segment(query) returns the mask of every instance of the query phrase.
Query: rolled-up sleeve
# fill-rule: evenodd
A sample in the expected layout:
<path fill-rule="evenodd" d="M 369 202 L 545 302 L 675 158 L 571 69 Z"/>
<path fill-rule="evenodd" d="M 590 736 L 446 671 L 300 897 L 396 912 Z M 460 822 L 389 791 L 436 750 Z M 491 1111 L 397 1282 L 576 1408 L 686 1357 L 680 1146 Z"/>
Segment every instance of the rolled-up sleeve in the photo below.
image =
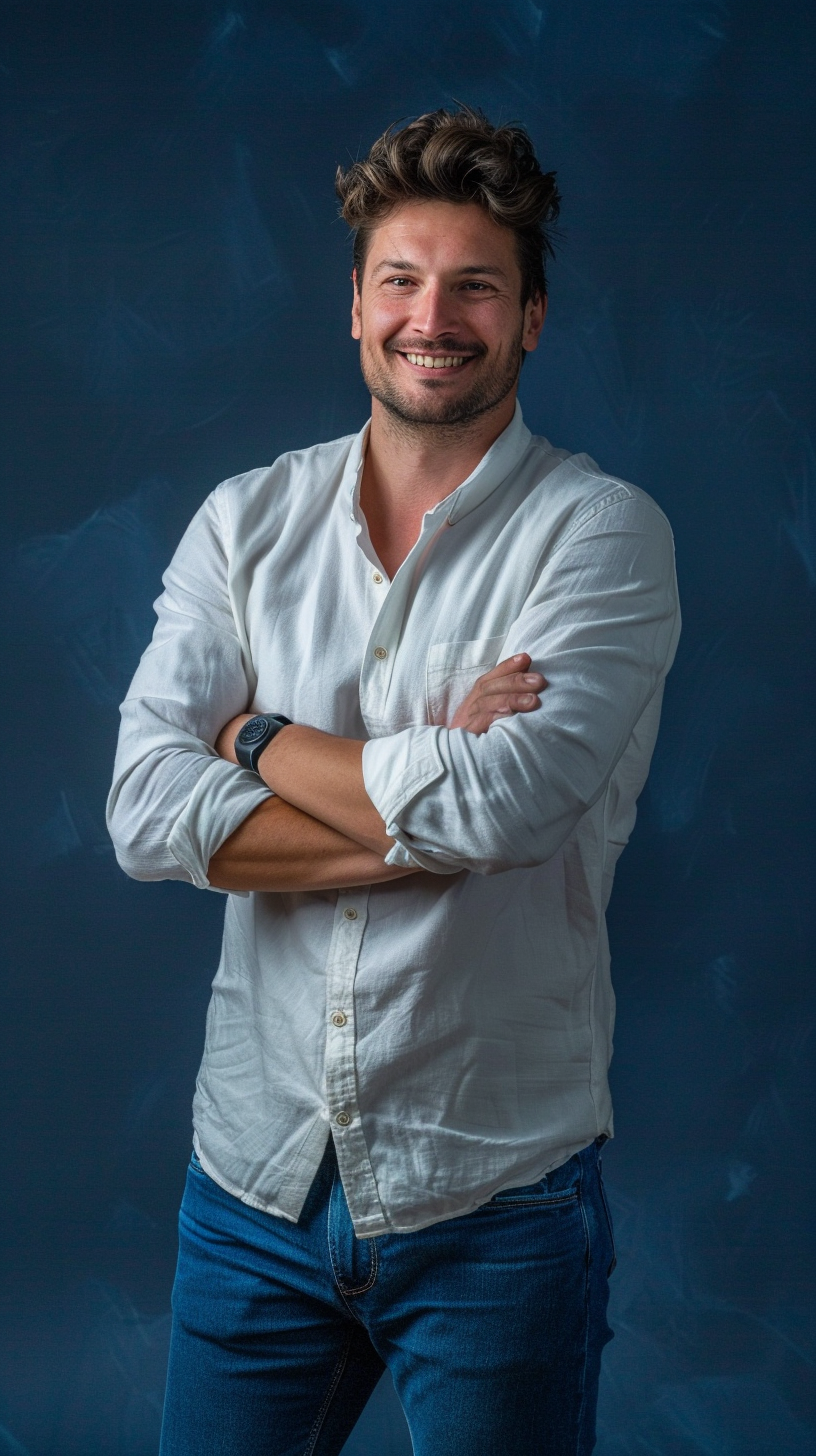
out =
<path fill-rule="evenodd" d="M 501 656 L 526 651 L 549 682 L 537 710 L 496 721 L 483 736 L 441 726 L 416 726 L 365 744 L 362 768 L 367 791 L 396 842 L 388 862 L 417 864 L 441 874 L 463 869 L 487 874 L 544 863 L 558 851 L 583 815 L 602 795 L 639 719 L 661 685 L 675 654 L 680 625 L 671 531 L 663 514 L 644 495 L 630 494 L 594 508 L 546 561 L 524 610 L 510 628 Z"/>
<path fill-rule="evenodd" d="M 246 709 L 254 691 L 247 651 L 240 638 L 228 586 L 228 517 L 216 490 L 193 518 L 163 579 L 164 591 L 155 605 L 158 622 L 123 704 L 113 782 L 107 805 L 107 822 L 119 864 L 129 876 L 140 880 L 179 879 L 208 888 L 208 865 L 213 854 L 254 808 L 272 793 L 255 775 L 217 757 L 213 745 L 223 723 Z"/>

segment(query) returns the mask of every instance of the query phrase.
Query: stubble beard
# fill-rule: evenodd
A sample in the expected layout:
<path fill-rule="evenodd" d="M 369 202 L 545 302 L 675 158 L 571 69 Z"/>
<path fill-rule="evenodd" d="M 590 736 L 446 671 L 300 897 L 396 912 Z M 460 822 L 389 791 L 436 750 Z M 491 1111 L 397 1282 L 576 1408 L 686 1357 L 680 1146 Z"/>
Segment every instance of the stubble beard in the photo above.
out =
<path fill-rule="evenodd" d="M 473 423 L 502 404 L 517 383 L 523 356 L 522 346 L 523 328 L 519 328 L 505 358 L 477 379 L 469 390 L 454 398 L 446 398 L 441 391 L 427 390 L 425 398 L 420 402 L 401 391 L 394 377 L 395 370 L 390 369 L 386 363 L 370 359 L 362 346 L 360 355 L 363 378 L 370 393 L 386 410 L 394 426 L 402 433 L 444 436 L 466 434 Z M 397 351 L 386 347 L 386 354 Z"/>

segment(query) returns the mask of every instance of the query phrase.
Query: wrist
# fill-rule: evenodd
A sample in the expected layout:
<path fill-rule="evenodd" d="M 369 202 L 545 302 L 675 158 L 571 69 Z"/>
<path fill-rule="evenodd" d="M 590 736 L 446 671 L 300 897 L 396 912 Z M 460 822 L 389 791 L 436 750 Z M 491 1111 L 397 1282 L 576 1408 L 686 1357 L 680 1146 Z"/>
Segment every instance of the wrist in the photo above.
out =
<path fill-rule="evenodd" d="M 274 788 L 272 781 L 275 770 L 275 765 L 280 756 L 282 747 L 284 751 L 291 746 L 292 738 L 297 732 L 300 725 L 289 723 L 285 727 L 281 727 L 278 731 L 263 748 L 258 756 L 256 770 L 268 787 Z"/>
<path fill-rule="evenodd" d="M 236 735 L 234 741 L 234 750 L 237 764 L 261 776 L 259 765 L 263 753 L 283 728 L 291 726 L 291 720 L 281 714 L 271 713 L 256 713 L 248 718 Z"/>
<path fill-rule="evenodd" d="M 238 761 L 235 751 L 235 739 L 238 733 L 253 715 L 248 713 L 243 713 L 229 720 L 218 733 L 214 745 L 216 753 L 225 760 L 237 765 Z"/>

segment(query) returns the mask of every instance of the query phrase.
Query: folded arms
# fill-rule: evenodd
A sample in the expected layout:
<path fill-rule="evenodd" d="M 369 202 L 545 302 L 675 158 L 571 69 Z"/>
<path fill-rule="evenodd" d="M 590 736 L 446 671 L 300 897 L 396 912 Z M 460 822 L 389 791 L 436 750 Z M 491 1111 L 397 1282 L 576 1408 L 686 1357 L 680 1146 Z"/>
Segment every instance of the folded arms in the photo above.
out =
<path fill-rule="evenodd" d="M 262 780 L 235 765 L 232 741 L 256 692 L 246 646 L 239 638 L 224 581 L 225 565 L 212 510 L 174 559 L 158 609 L 159 625 L 123 708 L 123 737 L 108 817 L 121 864 L 138 878 L 180 878 L 226 890 L 328 889 L 397 878 L 417 871 L 490 873 L 545 861 L 555 853 L 587 809 L 600 797 L 641 716 L 658 692 L 673 657 L 679 626 L 670 531 L 659 511 L 641 496 L 599 509 L 553 551 L 504 642 L 512 657 L 477 682 L 449 725 L 419 725 L 364 743 L 296 724 L 278 734 L 260 760 Z M 532 685 L 520 680 L 539 669 Z"/>

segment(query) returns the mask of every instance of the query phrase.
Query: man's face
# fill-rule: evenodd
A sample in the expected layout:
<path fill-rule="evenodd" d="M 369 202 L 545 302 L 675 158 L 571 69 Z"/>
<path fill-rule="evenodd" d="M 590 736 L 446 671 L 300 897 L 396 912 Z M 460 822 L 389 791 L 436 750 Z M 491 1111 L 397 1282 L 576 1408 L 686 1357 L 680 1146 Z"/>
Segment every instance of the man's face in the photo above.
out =
<path fill-rule="evenodd" d="M 516 388 L 523 351 L 536 348 L 546 309 L 545 299 L 521 305 L 521 276 L 513 232 L 494 223 L 479 205 L 432 201 L 404 204 L 394 211 L 371 234 L 360 286 L 356 277 L 351 332 L 361 343 L 361 368 L 371 394 L 393 415 L 408 424 L 432 426 L 466 424 L 500 405 Z"/>

